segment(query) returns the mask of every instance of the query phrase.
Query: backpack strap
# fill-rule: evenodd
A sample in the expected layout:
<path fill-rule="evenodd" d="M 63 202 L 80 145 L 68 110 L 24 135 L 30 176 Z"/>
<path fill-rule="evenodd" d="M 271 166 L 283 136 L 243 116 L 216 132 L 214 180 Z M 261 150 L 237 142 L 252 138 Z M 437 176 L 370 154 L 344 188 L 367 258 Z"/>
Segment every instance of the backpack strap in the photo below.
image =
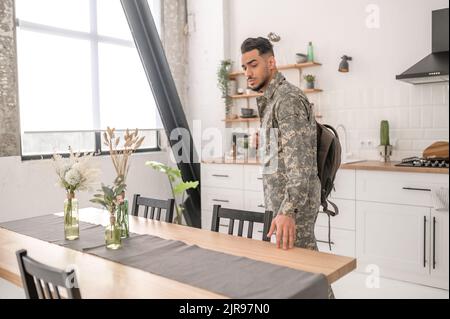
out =
<path fill-rule="evenodd" d="M 333 207 L 334 211 L 330 210 L 327 207 L 326 210 L 327 214 L 332 215 L 330 216 L 335 216 L 339 214 L 339 209 L 336 204 L 329 200 L 329 199 L 325 200 Z"/>
<path fill-rule="evenodd" d="M 323 208 L 323 213 L 324 211 L 327 215 L 328 217 L 328 242 L 330 251 L 332 250 L 331 243 L 332 245 L 331 236 L 331 216 L 335 216 L 339 214 L 339 209 L 336 204 L 327 199 L 322 206 Z M 333 207 L 334 211 L 329 209 L 328 208 L 328 203 Z"/>

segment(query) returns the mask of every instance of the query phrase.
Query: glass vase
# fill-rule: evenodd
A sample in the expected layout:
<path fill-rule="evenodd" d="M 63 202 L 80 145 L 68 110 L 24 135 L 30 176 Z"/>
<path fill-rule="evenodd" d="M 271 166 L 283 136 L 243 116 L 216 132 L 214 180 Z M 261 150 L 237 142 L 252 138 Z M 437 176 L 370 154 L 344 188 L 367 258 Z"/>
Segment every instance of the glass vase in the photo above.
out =
<path fill-rule="evenodd" d="M 78 201 L 75 197 L 74 193 L 68 193 L 67 197 L 64 202 L 64 234 L 66 240 L 74 240 L 79 238 L 79 224 L 78 205 Z"/>
<path fill-rule="evenodd" d="M 128 204 L 128 200 L 124 199 L 117 207 L 116 211 L 117 221 L 121 229 L 121 238 L 128 238 L 129 236 L 129 219 Z"/>
<path fill-rule="evenodd" d="M 121 239 L 121 228 L 119 224 L 118 224 L 114 215 L 112 214 L 110 218 L 110 224 L 106 227 L 105 232 L 105 240 L 106 248 L 114 250 L 121 248 L 122 244 Z"/>

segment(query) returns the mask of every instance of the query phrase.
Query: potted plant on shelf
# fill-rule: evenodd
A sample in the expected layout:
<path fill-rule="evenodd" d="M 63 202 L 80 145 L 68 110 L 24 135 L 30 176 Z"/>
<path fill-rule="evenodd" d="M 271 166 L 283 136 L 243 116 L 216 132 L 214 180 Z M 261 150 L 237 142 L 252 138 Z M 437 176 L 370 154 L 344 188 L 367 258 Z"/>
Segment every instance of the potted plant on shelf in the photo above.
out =
<path fill-rule="evenodd" d="M 173 168 L 166 165 L 162 163 L 155 161 L 146 161 L 145 165 L 159 172 L 166 174 L 167 175 L 173 197 L 175 201 L 176 216 L 174 218 L 174 223 L 178 224 L 182 224 L 182 218 L 184 210 L 184 204 L 185 192 L 189 189 L 198 187 L 199 181 L 191 181 L 183 182 L 181 175 L 181 171 L 177 168 Z M 177 196 L 182 195 L 181 204 L 177 204 Z"/>
<path fill-rule="evenodd" d="M 308 74 L 304 76 L 304 78 L 306 82 L 306 89 L 314 89 L 315 77 L 314 75 Z"/>
<path fill-rule="evenodd" d="M 229 60 L 222 60 L 218 69 L 217 74 L 217 84 L 219 89 L 221 90 L 222 96 L 225 102 L 226 110 L 226 118 L 229 119 L 231 118 L 231 110 L 233 103 L 229 93 L 230 81 L 229 73 L 230 74 L 232 63 L 232 61 L 228 59 Z"/>
<path fill-rule="evenodd" d="M 390 145 L 389 132 L 389 122 L 386 120 L 382 120 L 380 124 L 380 144 L 378 147 L 379 153 L 381 157 L 381 161 L 384 162 L 388 162 L 390 161 L 390 157 L 392 154 L 392 145 Z"/>

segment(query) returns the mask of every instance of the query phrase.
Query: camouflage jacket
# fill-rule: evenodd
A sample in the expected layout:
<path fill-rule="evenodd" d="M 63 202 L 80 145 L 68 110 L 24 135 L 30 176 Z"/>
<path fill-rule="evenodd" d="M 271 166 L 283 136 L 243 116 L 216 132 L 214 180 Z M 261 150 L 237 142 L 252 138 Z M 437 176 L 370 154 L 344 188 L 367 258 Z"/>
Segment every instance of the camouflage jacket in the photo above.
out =
<path fill-rule="evenodd" d="M 261 120 L 261 130 L 260 135 L 262 139 L 263 184 L 266 209 L 273 211 L 275 215 L 282 214 L 297 217 L 306 214 L 317 213 L 320 203 L 320 182 L 317 169 L 317 140 L 315 119 L 309 103 L 303 92 L 297 87 L 289 83 L 281 73 L 277 72 L 273 78 L 262 96 L 257 99 L 258 110 Z"/>

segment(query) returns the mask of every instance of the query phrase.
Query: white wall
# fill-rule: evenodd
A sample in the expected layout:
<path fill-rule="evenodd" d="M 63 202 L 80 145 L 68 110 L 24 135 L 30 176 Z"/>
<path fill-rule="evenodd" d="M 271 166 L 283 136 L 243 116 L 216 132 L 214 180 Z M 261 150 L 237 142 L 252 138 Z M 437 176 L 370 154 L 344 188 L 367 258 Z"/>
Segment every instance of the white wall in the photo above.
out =
<path fill-rule="evenodd" d="M 395 142 L 394 159 L 420 154 L 425 147 L 436 140 L 448 140 L 449 90 L 448 83 L 416 86 L 397 81 L 395 77 L 431 52 L 431 10 L 448 7 L 448 0 L 381 0 L 375 1 L 353 0 L 332 1 L 280 0 L 275 2 L 267 0 L 228 0 L 228 13 L 224 12 L 221 0 L 190 0 L 190 10 L 195 12 L 196 32 L 190 35 L 189 58 L 190 89 L 188 93 L 191 119 L 201 119 L 203 127 L 214 126 L 223 127 L 224 108 L 216 82 L 216 71 L 220 60 L 225 56 L 237 61 L 235 68 L 240 65 L 240 45 L 246 37 L 265 36 L 271 31 L 280 35 L 282 39 L 275 49 L 279 64 L 293 63 L 297 52 L 306 52 L 308 40 L 313 42 L 316 60 L 322 63 L 321 67 L 305 70 L 318 76 L 316 86 L 322 88 L 324 93 L 309 96 L 324 117 L 322 121 L 333 125 L 344 124 L 347 129 L 350 150 L 357 156 L 369 159 L 377 158 L 375 146 L 379 143 L 379 122 L 383 119 L 389 120 L 391 128 L 391 142 Z M 376 4 L 380 11 L 380 28 L 367 28 L 366 21 L 369 14 L 365 8 L 370 4 Z M 350 72 L 346 74 L 336 71 L 343 53 L 352 56 L 354 60 L 350 62 Z M 297 71 L 284 71 L 289 81 L 299 84 L 299 76 Z M 229 45 L 229 52 L 223 43 Z M 373 146 L 366 146 L 370 140 Z"/>
<path fill-rule="evenodd" d="M 56 185 L 57 177 L 51 160 L 37 160 L 21 161 L 20 157 L 0 157 L 0 222 L 58 212 L 62 212 L 65 195 L 64 190 Z M 154 160 L 167 163 L 167 151 L 149 153 L 137 153 L 132 155 L 131 164 L 127 182 L 127 196 L 131 202 L 134 193 L 140 193 L 141 195 L 164 199 L 171 197 L 169 185 L 165 176 L 152 170 L 143 164 L 148 160 Z M 93 158 L 101 171 L 100 182 L 111 185 L 115 177 L 115 172 L 109 155 Z M 80 202 L 80 208 L 95 206 L 89 200 L 93 194 L 80 192 L 76 195 Z"/>
<path fill-rule="evenodd" d="M 227 0 L 189 0 L 188 5 L 189 33 L 188 36 L 188 76 L 187 87 L 188 103 L 186 108 L 188 120 L 192 130 L 194 121 L 200 121 L 202 130 L 213 127 L 218 128 L 223 132 L 224 124 L 222 120 L 225 116 L 225 110 L 219 89 L 217 87 L 217 78 L 216 73 L 221 60 L 227 58 L 228 46 L 226 33 L 227 29 L 228 18 L 224 15 L 224 9 L 226 13 Z M 196 151 L 200 153 L 200 147 L 198 146 Z"/>

